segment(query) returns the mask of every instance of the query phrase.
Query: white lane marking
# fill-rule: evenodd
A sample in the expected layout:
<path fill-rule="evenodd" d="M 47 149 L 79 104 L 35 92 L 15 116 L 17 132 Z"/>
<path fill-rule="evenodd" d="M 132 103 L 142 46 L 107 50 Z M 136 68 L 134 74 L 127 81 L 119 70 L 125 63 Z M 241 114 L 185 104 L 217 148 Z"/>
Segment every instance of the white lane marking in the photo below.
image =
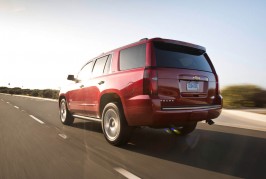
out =
<path fill-rule="evenodd" d="M 63 134 L 57 134 L 64 139 L 67 139 L 67 135 Z"/>
<path fill-rule="evenodd" d="M 5 102 L 8 104 L 10 104 L 10 102 Z"/>
<path fill-rule="evenodd" d="M 38 122 L 42 124 L 44 124 L 44 122 L 32 115 L 29 115 L 29 116 Z"/>
<path fill-rule="evenodd" d="M 124 176 L 129 179 L 140 179 L 140 178 L 133 174 L 122 168 L 114 168 L 115 171 L 116 169 L 116 171 Z"/>
<path fill-rule="evenodd" d="M 13 106 L 18 109 L 20 108 L 17 106 Z"/>

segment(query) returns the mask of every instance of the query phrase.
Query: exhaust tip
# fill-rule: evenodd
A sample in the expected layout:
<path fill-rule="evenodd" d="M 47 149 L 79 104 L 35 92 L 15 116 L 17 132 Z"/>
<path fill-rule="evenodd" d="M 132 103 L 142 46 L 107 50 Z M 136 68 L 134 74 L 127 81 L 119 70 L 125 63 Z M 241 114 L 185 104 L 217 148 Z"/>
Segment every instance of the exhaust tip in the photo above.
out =
<path fill-rule="evenodd" d="M 206 120 L 206 123 L 210 125 L 213 125 L 215 122 L 213 120 L 209 119 L 210 120 Z"/>

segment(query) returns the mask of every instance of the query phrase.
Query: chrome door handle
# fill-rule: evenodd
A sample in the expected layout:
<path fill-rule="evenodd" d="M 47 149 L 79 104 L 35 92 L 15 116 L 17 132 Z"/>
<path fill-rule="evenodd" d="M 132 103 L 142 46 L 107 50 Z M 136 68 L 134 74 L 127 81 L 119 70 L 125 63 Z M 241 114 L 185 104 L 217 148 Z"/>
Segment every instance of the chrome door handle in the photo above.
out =
<path fill-rule="evenodd" d="M 104 81 L 100 81 L 98 84 L 100 85 L 104 83 Z"/>

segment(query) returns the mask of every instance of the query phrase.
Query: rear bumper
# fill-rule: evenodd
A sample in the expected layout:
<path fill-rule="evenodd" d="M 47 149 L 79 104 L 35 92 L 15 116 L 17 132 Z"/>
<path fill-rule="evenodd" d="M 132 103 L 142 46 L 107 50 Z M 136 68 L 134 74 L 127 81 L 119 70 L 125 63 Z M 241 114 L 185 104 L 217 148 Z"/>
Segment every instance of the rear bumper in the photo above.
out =
<path fill-rule="evenodd" d="M 161 109 L 163 110 L 158 110 L 154 111 L 153 117 L 151 119 L 152 123 L 151 126 L 177 125 L 181 125 L 190 122 L 196 122 L 204 120 L 212 119 L 216 118 L 220 115 L 222 106 L 220 105 L 209 105 L 211 106 L 197 107 L 186 107 L 166 108 Z"/>
<path fill-rule="evenodd" d="M 199 106 L 183 106 L 165 107 L 161 107 L 161 103 L 160 99 L 151 99 L 145 95 L 141 95 L 146 97 L 142 98 L 135 98 L 128 101 L 124 109 L 128 109 L 125 112 L 127 121 L 130 126 L 158 126 L 181 125 L 190 122 L 196 122 L 204 120 L 212 119 L 217 118 L 220 114 L 222 110 L 222 104 L 209 105 Z"/>

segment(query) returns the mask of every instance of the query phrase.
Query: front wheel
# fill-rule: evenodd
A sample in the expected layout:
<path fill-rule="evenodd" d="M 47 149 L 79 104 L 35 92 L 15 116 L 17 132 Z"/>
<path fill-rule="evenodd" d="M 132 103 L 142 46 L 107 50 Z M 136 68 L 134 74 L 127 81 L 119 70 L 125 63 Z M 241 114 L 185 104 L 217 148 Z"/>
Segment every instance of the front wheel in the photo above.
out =
<path fill-rule="evenodd" d="M 63 124 L 68 125 L 72 125 L 74 121 L 74 118 L 70 113 L 67 107 L 67 104 L 65 99 L 61 99 L 59 108 L 60 108 L 59 112 L 60 118 L 60 120 Z"/>
<path fill-rule="evenodd" d="M 102 116 L 102 129 L 105 137 L 108 142 L 113 145 L 118 146 L 122 145 L 127 143 L 130 137 L 132 131 L 132 127 L 128 126 L 123 111 L 122 106 L 117 103 L 108 103 L 104 108 Z"/>

